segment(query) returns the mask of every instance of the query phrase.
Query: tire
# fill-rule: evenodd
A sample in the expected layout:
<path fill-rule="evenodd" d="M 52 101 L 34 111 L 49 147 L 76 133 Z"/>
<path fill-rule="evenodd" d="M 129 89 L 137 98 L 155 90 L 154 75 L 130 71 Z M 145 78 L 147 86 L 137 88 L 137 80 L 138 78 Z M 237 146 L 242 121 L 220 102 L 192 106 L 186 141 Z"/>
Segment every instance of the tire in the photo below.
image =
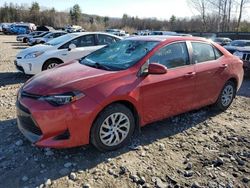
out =
<path fill-rule="evenodd" d="M 234 97 L 235 99 L 236 91 L 236 87 L 235 83 L 231 81 L 227 81 L 222 90 L 215 104 L 215 105 L 218 110 L 224 111 L 230 106 L 233 101 Z"/>
<path fill-rule="evenodd" d="M 27 43 L 28 41 L 27 37 L 26 39 L 25 37 L 23 40 L 23 43 Z"/>
<path fill-rule="evenodd" d="M 115 150 L 122 147 L 123 146 L 129 141 L 133 134 L 135 126 L 135 119 L 131 111 L 125 106 L 121 104 L 117 103 L 118 104 L 113 104 L 104 109 L 98 116 L 93 125 L 91 129 L 90 142 L 100 151 L 108 151 Z"/>
<path fill-rule="evenodd" d="M 51 69 L 60 64 L 62 63 L 58 60 L 54 59 L 49 59 L 51 60 L 47 60 L 44 64 L 42 68 L 42 71 L 46 70 Z"/>

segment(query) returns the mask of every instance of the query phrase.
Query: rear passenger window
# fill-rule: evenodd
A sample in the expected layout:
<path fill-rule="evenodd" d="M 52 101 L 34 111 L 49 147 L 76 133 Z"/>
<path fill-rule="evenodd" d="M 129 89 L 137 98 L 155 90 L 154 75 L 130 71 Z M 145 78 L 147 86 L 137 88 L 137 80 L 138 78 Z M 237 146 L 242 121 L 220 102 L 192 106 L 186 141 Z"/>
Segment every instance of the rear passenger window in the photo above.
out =
<path fill-rule="evenodd" d="M 223 53 L 216 48 L 214 48 L 214 51 L 216 59 L 221 58 L 219 57 L 223 56 Z"/>
<path fill-rule="evenodd" d="M 206 43 L 194 42 L 190 43 L 192 44 L 193 51 L 192 58 L 194 63 L 198 63 L 214 60 L 216 59 L 214 49 L 212 46 Z"/>
<path fill-rule="evenodd" d="M 98 45 L 108 45 L 113 43 L 117 41 L 117 39 L 111 36 L 99 34 L 98 37 Z"/>
<path fill-rule="evenodd" d="M 187 50 L 186 43 L 184 42 L 178 42 L 180 43 L 176 43 L 168 45 L 164 47 L 163 47 L 159 50 L 149 59 L 149 63 L 159 63 L 166 66 L 168 68 L 174 68 L 184 66 L 190 64 L 189 59 L 188 51 Z"/>

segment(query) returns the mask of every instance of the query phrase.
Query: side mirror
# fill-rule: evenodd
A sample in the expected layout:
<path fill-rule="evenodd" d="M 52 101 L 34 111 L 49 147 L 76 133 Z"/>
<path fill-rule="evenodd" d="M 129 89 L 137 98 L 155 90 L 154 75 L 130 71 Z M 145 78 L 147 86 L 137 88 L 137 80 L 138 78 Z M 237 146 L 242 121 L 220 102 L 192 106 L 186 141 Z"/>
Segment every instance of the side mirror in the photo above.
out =
<path fill-rule="evenodd" d="M 167 73 L 167 68 L 165 66 L 158 63 L 150 63 L 148 67 L 148 74 L 163 74 Z"/>
<path fill-rule="evenodd" d="M 68 48 L 68 51 L 70 51 L 76 48 L 76 45 L 72 43 L 71 43 Z"/>

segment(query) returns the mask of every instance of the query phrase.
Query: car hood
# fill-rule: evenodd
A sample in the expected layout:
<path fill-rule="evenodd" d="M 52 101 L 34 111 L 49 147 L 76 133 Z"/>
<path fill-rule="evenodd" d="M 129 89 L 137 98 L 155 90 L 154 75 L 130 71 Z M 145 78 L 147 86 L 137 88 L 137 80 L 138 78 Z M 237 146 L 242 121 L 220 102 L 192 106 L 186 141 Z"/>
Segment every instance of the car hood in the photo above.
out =
<path fill-rule="evenodd" d="M 226 48 L 228 50 L 243 51 L 250 51 L 250 46 L 245 47 L 231 46 L 226 46 L 228 45 L 224 46 L 224 48 Z"/>
<path fill-rule="evenodd" d="M 114 79 L 114 76 L 110 75 L 119 75 L 119 73 L 114 71 L 108 71 L 94 68 L 86 66 L 81 64 L 77 61 L 74 62 L 63 64 L 53 69 L 42 72 L 33 77 L 24 84 L 23 91 L 29 93 L 39 95 L 46 95 L 62 93 L 72 91 L 78 90 L 83 91 L 88 88 L 92 87 L 98 83 L 99 84 L 110 79 Z"/>
<path fill-rule="evenodd" d="M 17 57 L 21 57 L 22 58 L 26 55 L 33 52 L 40 51 L 46 51 L 54 49 L 54 48 L 53 46 L 40 44 L 40 45 L 33 46 L 25 49 L 21 51 L 17 54 Z"/>

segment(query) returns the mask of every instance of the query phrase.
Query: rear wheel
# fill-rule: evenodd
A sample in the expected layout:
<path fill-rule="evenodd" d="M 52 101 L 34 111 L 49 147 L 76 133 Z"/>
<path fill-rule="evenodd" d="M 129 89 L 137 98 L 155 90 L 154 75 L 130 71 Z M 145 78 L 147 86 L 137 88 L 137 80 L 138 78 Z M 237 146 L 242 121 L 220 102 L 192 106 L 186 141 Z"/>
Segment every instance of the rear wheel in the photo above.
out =
<path fill-rule="evenodd" d="M 27 43 L 28 41 L 28 39 L 27 38 L 23 38 L 23 43 Z"/>
<path fill-rule="evenodd" d="M 52 69 L 53 68 L 61 63 L 59 60 L 53 59 L 49 59 L 51 60 L 47 60 L 44 64 L 42 69 L 43 71 L 48 69 Z"/>
<path fill-rule="evenodd" d="M 233 101 L 234 98 L 236 94 L 236 86 L 234 82 L 230 81 L 228 81 L 224 86 L 216 103 L 216 107 L 220 110 L 224 111 L 225 110 L 230 106 Z"/>
<path fill-rule="evenodd" d="M 126 143 L 128 142 L 132 135 L 135 127 L 135 122 L 134 117 L 131 111 L 125 106 L 121 104 L 113 104 L 104 109 L 99 115 L 94 123 L 92 128 L 91 131 L 91 142 L 98 150 L 103 151 L 113 150 L 117 149 L 121 147 Z"/>

